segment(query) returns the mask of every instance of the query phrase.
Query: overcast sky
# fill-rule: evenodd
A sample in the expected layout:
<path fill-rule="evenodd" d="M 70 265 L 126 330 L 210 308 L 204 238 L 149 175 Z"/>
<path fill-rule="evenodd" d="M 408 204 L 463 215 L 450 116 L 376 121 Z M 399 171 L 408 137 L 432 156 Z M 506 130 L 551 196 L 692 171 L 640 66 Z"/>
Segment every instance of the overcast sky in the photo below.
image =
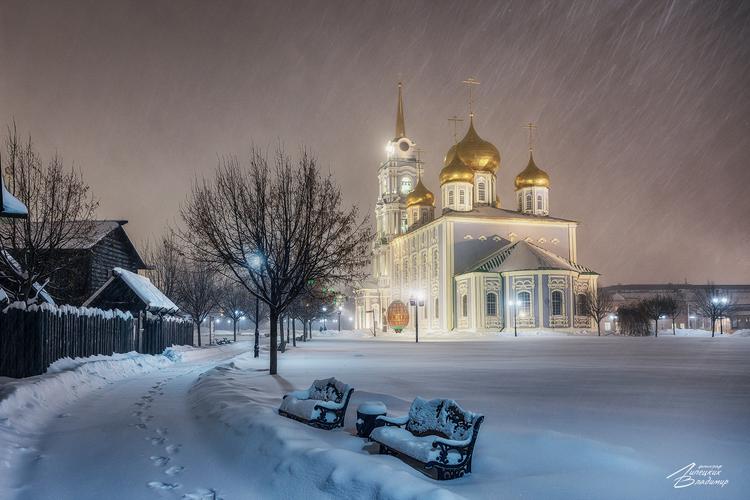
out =
<path fill-rule="evenodd" d="M 437 177 L 452 136 L 447 117 L 467 114 L 466 92 L 460 82 L 470 76 L 479 80 L 475 117 L 479 134 L 499 147 L 502 157 L 498 186 L 502 205 L 513 208 L 513 178 L 527 163 L 527 145 L 523 122 L 538 123 L 537 164 L 551 175 L 551 215 L 579 220 L 579 261 L 602 273 L 606 284 L 663 281 L 750 283 L 750 2 L 683 1 L 353 2 L 218 2 L 0 1 L 0 124 L 15 120 L 46 156 L 57 150 L 70 163 L 79 166 L 101 202 L 100 218 L 129 219 L 128 232 L 137 243 L 159 233 L 174 220 L 193 177 L 212 173 L 220 153 L 246 154 L 252 143 L 270 148 L 280 139 L 293 152 L 305 144 L 338 176 L 350 202 L 371 213 L 376 196 L 376 176 L 386 141 L 394 135 L 397 80 L 404 81 L 407 132 L 425 152 L 427 186 L 438 193 Z"/>

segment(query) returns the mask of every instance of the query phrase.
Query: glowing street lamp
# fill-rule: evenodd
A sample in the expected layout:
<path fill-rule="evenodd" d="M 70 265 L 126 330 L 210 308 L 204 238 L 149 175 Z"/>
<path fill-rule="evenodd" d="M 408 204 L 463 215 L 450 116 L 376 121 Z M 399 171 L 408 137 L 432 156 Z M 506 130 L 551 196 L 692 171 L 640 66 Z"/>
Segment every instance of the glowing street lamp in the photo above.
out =
<path fill-rule="evenodd" d="M 517 308 L 519 301 L 510 300 L 509 299 L 508 304 L 513 310 L 514 324 L 514 336 L 517 337 Z"/>
<path fill-rule="evenodd" d="M 341 316 L 343 307 L 339 305 L 338 310 L 338 330 L 340 333 L 341 329 Z"/>
<path fill-rule="evenodd" d="M 256 294 L 255 301 L 255 320 L 254 343 L 254 357 L 259 358 L 259 298 Z M 263 263 L 263 255 L 257 252 L 252 254 L 248 260 L 249 267 L 256 272 L 259 272 Z"/>
<path fill-rule="evenodd" d="M 410 305 L 413 305 L 415 308 L 415 342 L 418 343 L 419 315 L 419 306 L 425 307 L 424 297 L 424 293 L 420 290 L 412 290 L 410 297 Z"/>

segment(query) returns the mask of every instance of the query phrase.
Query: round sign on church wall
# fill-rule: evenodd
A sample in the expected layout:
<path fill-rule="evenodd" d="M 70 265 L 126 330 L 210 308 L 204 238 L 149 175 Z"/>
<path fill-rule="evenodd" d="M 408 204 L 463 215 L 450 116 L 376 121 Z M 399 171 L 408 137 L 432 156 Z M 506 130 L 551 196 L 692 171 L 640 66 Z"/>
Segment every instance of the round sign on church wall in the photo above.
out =
<path fill-rule="evenodd" d="M 388 306 L 387 313 L 388 324 L 399 334 L 409 322 L 409 312 L 407 306 L 402 302 L 398 300 L 394 301 Z"/>

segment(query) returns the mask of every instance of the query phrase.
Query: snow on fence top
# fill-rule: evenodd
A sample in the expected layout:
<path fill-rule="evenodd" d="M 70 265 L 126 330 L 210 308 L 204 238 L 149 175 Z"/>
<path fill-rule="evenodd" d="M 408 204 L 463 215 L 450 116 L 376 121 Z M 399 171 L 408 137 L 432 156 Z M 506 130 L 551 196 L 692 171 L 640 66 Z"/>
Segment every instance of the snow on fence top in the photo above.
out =
<path fill-rule="evenodd" d="M 84 307 L 77 307 L 69 305 L 54 305 L 45 303 L 32 305 L 28 305 L 22 301 L 18 301 L 10 304 L 2 311 L 5 312 L 10 309 L 15 309 L 26 310 L 30 312 L 43 311 L 48 311 L 59 315 L 66 314 L 71 314 L 79 316 L 96 317 L 100 317 L 105 319 L 120 318 L 126 320 L 133 319 L 133 315 L 129 312 L 123 312 L 118 309 L 110 310 L 104 310 L 96 308 Z"/>
<path fill-rule="evenodd" d="M 175 312 L 180 309 L 146 277 L 118 267 L 113 268 L 114 276 L 119 276 L 128 287 L 146 304 L 147 308 L 154 310 L 162 310 L 171 312 Z"/>

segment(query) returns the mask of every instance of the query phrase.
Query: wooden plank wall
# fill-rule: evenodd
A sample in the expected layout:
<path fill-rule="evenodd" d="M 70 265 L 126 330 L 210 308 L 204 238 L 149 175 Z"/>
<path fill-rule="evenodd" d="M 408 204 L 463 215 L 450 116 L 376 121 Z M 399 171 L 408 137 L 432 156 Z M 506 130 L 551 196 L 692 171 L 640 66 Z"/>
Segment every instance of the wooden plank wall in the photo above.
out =
<path fill-rule="evenodd" d="M 48 366 L 56 360 L 66 357 L 85 357 L 95 355 L 109 355 L 139 350 L 138 339 L 138 321 L 130 315 L 99 313 L 72 308 L 32 308 L 26 309 L 10 307 L 0 313 L 0 376 L 20 378 L 44 373 Z M 143 337 L 141 341 L 141 352 L 149 354 L 159 354 L 172 345 L 193 345 L 192 322 L 183 319 L 147 315 L 143 323 Z"/>

